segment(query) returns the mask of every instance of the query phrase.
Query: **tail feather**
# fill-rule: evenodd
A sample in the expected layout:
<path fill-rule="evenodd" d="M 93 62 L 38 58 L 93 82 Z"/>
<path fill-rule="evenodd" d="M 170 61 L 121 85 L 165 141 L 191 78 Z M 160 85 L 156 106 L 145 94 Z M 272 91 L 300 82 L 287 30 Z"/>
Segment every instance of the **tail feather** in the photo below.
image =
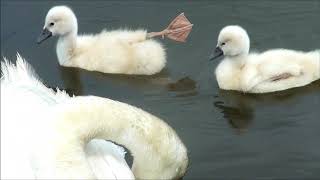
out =
<path fill-rule="evenodd" d="M 4 57 L 4 61 L 1 61 L 1 86 L 5 86 L 24 87 L 29 87 L 34 90 L 36 89 L 40 92 L 44 92 L 49 96 L 58 101 L 63 100 L 70 97 L 69 96 L 65 91 L 57 89 L 57 92 L 55 92 L 51 89 L 48 88 L 44 85 L 39 77 L 30 64 L 24 59 L 23 59 L 19 53 L 17 53 L 16 64 L 14 64 Z"/>
<path fill-rule="evenodd" d="M 137 69 L 141 72 L 136 74 L 144 74 L 151 75 L 159 72 L 165 67 L 166 63 L 166 55 L 164 47 L 161 44 L 154 40 L 147 40 L 136 45 L 135 48 L 135 53 L 137 60 L 138 64 L 137 65 Z"/>
<path fill-rule="evenodd" d="M 21 57 L 19 53 L 17 53 L 16 65 L 15 65 L 8 60 L 8 59 L 4 57 L 4 61 L 1 61 L 1 83 L 7 83 L 16 82 L 14 83 L 21 82 L 27 82 L 31 80 L 40 83 L 41 81 L 38 76 L 35 72 L 33 68 Z"/>

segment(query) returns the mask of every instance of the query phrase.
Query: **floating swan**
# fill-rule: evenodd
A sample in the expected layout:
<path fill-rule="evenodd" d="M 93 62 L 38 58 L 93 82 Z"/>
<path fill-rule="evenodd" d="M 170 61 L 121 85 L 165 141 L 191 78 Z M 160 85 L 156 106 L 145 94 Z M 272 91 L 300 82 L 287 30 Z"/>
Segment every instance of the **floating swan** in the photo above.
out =
<path fill-rule="evenodd" d="M 58 179 L 129 179 L 137 178 L 146 179 L 175 179 L 183 176 L 186 171 L 188 163 L 187 150 L 173 129 L 162 120 L 140 109 L 127 104 L 100 97 L 90 96 L 69 97 L 65 92 L 59 90 L 55 92 L 44 85 L 37 77 L 33 70 L 18 54 L 17 56 L 16 66 L 6 61 L 1 63 L 2 72 L 1 85 L 1 178 Z M 110 140 L 128 148 L 134 157 L 131 171 L 124 159 L 124 149 L 106 140 Z"/>
<path fill-rule="evenodd" d="M 51 8 L 47 14 L 43 30 L 38 39 L 38 43 L 40 43 L 48 38 L 52 36 L 59 36 L 56 50 L 60 66 L 77 67 L 91 71 L 98 71 L 106 73 L 134 74 L 141 75 L 151 75 L 159 72 L 165 67 L 166 61 L 166 54 L 162 45 L 156 41 L 149 38 L 159 36 L 165 36 L 178 41 L 185 41 L 192 28 L 192 24 L 187 20 L 183 14 L 179 15 L 164 31 L 147 33 L 145 30 L 138 30 L 134 31 L 126 30 L 121 30 L 109 31 L 103 30 L 100 34 L 94 35 L 77 35 L 78 31 L 78 25 L 76 16 L 71 9 L 65 6 L 56 6 Z"/>
<path fill-rule="evenodd" d="M 231 90 L 235 90 L 253 93 L 262 93 L 279 91 L 306 85 L 320 78 L 320 50 L 305 52 L 283 49 L 277 49 L 271 50 L 261 53 L 249 53 L 250 41 L 247 33 L 241 26 L 225 26 L 220 32 L 218 39 L 217 46 L 213 55 L 210 59 L 214 59 L 220 56 L 224 55 L 224 58 L 217 68 L 215 72 L 219 87 L 222 89 Z"/>

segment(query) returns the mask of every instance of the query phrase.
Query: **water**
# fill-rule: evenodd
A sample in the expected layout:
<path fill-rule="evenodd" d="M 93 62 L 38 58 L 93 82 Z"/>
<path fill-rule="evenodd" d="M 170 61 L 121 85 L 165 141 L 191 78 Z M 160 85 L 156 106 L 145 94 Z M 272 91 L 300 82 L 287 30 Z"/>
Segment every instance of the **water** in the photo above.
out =
<path fill-rule="evenodd" d="M 59 87 L 79 95 L 96 95 L 122 101 L 142 108 L 162 118 L 174 128 L 185 143 L 189 151 L 190 163 L 189 169 L 184 179 L 229 179 L 233 178 L 250 179 L 271 179 L 278 178 L 291 179 L 320 178 L 320 172 L 320 129 L 320 82 L 318 81 L 308 86 L 282 92 L 263 95 L 251 95 L 219 90 L 213 73 L 218 61 L 208 63 L 208 56 L 215 46 L 218 33 L 223 26 L 230 24 L 239 24 L 247 29 L 251 38 L 252 50 L 261 51 L 272 48 L 284 48 L 300 50 L 312 50 L 320 47 L 320 0 L 299 1 L 293 0 L 265 1 L 244 0 L 240 2 L 228 1 L 141 1 L 132 0 L 124 1 L 21 1 L 1 1 L 1 55 L 13 59 L 17 51 L 31 63 L 45 83 L 51 87 Z M 172 18 L 183 11 L 195 25 L 187 44 L 181 44 L 166 40 L 161 40 L 167 49 L 168 59 L 167 69 L 155 76 L 138 76 L 110 75 L 77 69 L 60 67 L 56 59 L 55 48 L 56 39 L 51 39 L 38 46 L 35 41 L 42 28 L 44 19 L 49 8 L 59 4 L 66 4 L 73 8 L 79 19 L 79 33 L 99 33 L 103 28 L 114 29 L 122 27 L 145 28 L 151 31 L 162 30 Z"/>

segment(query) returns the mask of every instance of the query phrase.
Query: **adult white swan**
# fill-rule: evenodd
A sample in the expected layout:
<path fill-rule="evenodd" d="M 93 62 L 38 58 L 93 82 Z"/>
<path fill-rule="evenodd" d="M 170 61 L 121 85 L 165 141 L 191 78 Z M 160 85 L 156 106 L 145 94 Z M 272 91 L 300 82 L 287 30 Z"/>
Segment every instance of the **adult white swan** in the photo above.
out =
<path fill-rule="evenodd" d="M 2 74 L 1 81 L 1 178 L 60 179 L 132 179 L 134 174 L 135 178 L 142 179 L 174 179 L 183 176 L 186 171 L 188 163 L 187 151 L 185 146 L 172 128 L 160 119 L 138 108 L 123 103 L 100 97 L 88 96 L 70 97 L 63 91 L 55 92 L 48 88 L 41 82 L 28 64 L 18 55 L 15 66 L 7 61 L 1 63 Z M 132 169 L 129 169 L 124 159 L 124 149 L 104 140 L 109 140 L 125 146 L 130 150 L 134 158 Z M 105 139 L 92 141 L 94 139 Z"/>
<path fill-rule="evenodd" d="M 283 49 L 277 49 L 271 50 L 261 53 L 249 53 L 250 41 L 247 33 L 241 26 L 225 26 L 220 32 L 215 53 L 210 59 L 214 59 L 224 54 L 224 58 L 215 71 L 218 84 L 221 89 L 244 91 L 242 92 L 260 93 L 273 92 L 306 85 L 320 78 L 320 50 L 305 52 Z"/>

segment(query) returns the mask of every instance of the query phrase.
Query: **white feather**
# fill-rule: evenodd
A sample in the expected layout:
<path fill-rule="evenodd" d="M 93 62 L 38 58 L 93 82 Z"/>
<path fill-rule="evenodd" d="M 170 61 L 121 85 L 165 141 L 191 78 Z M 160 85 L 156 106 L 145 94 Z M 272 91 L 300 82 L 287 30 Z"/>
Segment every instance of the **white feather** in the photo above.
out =
<path fill-rule="evenodd" d="M 162 120 L 136 107 L 123 103 L 105 98 L 90 96 L 69 97 L 64 91 L 55 92 L 45 87 L 37 77 L 29 66 L 21 57 L 17 55 L 17 67 L 5 61 L 2 65 L 3 75 L 1 79 L 1 178 L 49 179 L 131 179 L 135 177 L 141 179 L 174 179 L 182 177 L 186 173 L 188 162 L 187 149 L 173 129 Z M 104 140 L 109 140 L 125 146 L 129 149 L 133 156 L 132 173 L 124 159 L 124 149 Z M 94 139 L 105 139 L 103 140 L 93 140 Z"/>
<path fill-rule="evenodd" d="M 65 92 L 59 90 L 56 92 L 46 87 L 39 79 L 30 65 L 17 54 L 16 66 L 5 59 L 1 64 L 1 70 L 2 74 L 1 79 L 1 178 L 8 179 L 33 179 L 37 178 L 41 179 L 46 178 L 52 179 L 51 175 L 57 177 L 51 170 L 52 166 L 47 155 L 50 154 L 51 149 L 49 138 L 53 132 L 50 126 L 53 124 L 48 117 L 48 110 L 53 106 L 71 99 Z M 86 146 L 85 152 L 90 166 L 97 179 L 113 178 L 135 179 L 133 175 L 126 163 L 124 159 L 124 149 L 110 142 L 102 140 L 94 140 Z"/>

